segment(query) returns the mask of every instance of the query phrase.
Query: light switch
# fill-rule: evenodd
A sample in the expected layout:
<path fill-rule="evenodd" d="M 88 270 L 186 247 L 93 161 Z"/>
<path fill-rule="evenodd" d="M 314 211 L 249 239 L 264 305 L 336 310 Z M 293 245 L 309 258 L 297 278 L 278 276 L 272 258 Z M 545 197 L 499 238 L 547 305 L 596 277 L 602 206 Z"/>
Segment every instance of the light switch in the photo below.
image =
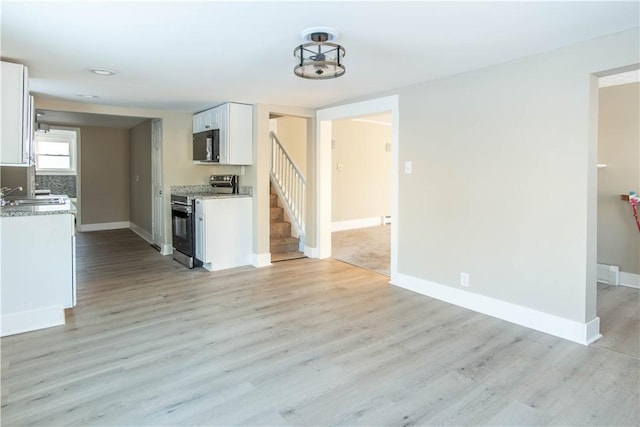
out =
<path fill-rule="evenodd" d="M 405 174 L 412 174 L 412 162 L 410 161 L 405 161 L 404 168 L 404 170 Z"/>

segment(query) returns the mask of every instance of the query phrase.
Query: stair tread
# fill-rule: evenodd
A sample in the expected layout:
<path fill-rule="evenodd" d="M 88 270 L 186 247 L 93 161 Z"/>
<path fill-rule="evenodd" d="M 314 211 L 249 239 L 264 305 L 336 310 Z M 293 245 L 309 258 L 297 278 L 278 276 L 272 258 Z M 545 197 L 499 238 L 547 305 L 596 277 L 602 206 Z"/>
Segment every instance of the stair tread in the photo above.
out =
<path fill-rule="evenodd" d="M 280 237 L 272 238 L 271 241 L 272 244 L 277 243 L 299 243 L 299 238 L 291 236 L 289 237 Z"/>

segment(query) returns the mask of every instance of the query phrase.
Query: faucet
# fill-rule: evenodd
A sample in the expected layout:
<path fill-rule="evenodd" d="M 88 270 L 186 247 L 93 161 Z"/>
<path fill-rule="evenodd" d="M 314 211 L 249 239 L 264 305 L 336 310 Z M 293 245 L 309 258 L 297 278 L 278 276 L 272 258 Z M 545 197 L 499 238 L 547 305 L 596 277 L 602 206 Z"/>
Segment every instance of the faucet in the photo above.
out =
<path fill-rule="evenodd" d="M 20 186 L 18 187 L 14 187 L 13 189 L 8 187 L 4 187 L 0 188 L 0 207 L 4 206 L 8 203 L 7 202 L 4 198 L 10 194 L 16 191 L 21 191 L 24 189 Z"/>

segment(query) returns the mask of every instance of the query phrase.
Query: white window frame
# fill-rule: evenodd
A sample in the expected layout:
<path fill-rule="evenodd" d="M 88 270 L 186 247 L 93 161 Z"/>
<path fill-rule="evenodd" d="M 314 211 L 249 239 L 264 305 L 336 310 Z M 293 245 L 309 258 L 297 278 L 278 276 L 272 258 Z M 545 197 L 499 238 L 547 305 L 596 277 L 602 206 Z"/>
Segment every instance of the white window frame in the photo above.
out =
<path fill-rule="evenodd" d="M 78 159 L 77 151 L 80 138 L 80 128 L 57 126 L 50 126 L 50 132 L 45 133 L 36 132 L 35 139 L 35 148 L 36 170 L 39 173 L 43 175 L 77 175 L 77 157 Z M 68 142 L 70 146 L 70 168 L 61 169 L 55 168 L 41 168 L 38 166 L 39 144 L 40 139 L 58 142 Z M 50 134 L 56 130 L 75 131 L 76 135 L 75 141 L 69 141 L 68 139 L 58 138 Z"/>

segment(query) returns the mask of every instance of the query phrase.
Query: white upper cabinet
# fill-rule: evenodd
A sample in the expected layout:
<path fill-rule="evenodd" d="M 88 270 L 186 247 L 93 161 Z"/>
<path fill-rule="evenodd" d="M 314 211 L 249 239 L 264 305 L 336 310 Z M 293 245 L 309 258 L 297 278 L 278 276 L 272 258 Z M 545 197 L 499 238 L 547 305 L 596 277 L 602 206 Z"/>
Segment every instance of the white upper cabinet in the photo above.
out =
<path fill-rule="evenodd" d="M 243 165 L 252 165 L 253 120 L 252 113 L 252 106 L 246 104 L 228 103 L 217 107 L 220 111 L 219 119 L 220 123 L 220 164 Z"/>
<path fill-rule="evenodd" d="M 206 130 L 205 125 L 205 113 L 207 112 L 201 112 L 193 115 L 193 134 L 198 133 L 203 131 Z"/>
<path fill-rule="evenodd" d="M 253 149 L 253 109 L 251 105 L 234 103 L 227 103 L 217 107 L 198 113 L 193 116 L 193 133 L 197 133 L 211 129 L 219 129 L 220 149 L 220 157 L 219 164 L 240 165 L 252 165 Z"/>
<path fill-rule="evenodd" d="M 29 95 L 28 76 L 27 68 L 23 65 L 1 61 L 1 119 L 0 164 L 17 166 L 33 164 L 33 106 Z"/>
<path fill-rule="evenodd" d="M 218 129 L 220 128 L 219 117 L 219 110 L 218 108 L 215 108 L 208 110 L 204 113 L 208 113 L 205 116 L 205 128 L 208 129 Z"/>
<path fill-rule="evenodd" d="M 197 133 L 212 129 L 219 129 L 220 126 L 218 116 L 219 118 L 219 114 L 218 107 L 211 109 L 193 115 L 193 133 Z"/>

